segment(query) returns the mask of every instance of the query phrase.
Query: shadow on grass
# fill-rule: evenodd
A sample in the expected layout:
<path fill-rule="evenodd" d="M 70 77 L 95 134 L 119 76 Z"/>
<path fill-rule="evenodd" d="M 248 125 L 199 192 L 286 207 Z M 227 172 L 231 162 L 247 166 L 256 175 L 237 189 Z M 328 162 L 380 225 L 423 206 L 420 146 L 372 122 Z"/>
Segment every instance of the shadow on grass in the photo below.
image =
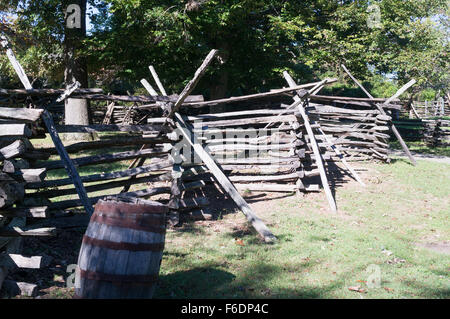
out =
<path fill-rule="evenodd" d="M 210 265 L 193 269 L 160 276 L 159 283 L 154 298 L 172 298 L 177 299 L 198 298 L 202 299 L 215 298 L 290 298 L 304 299 L 324 298 L 332 291 L 340 288 L 345 285 L 345 279 L 338 279 L 330 284 L 325 286 L 317 287 L 301 284 L 294 288 L 279 287 L 276 283 L 277 279 L 284 273 L 288 272 L 292 274 L 307 274 L 311 268 L 317 265 L 316 261 L 308 260 L 294 266 L 287 266 L 281 267 L 262 262 L 258 262 L 241 269 L 239 278 L 227 271 L 217 269 L 218 265 Z"/>
<path fill-rule="evenodd" d="M 431 287 L 427 285 L 413 281 L 409 280 L 402 282 L 406 285 L 414 289 L 419 291 L 419 293 L 418 297 L 430 299 L 449 299 L 450 297 L 450 286 L 443 288 Z"/>
<path fill-rule="evenodd" d="M 407 158 L 391 158 L 391 164 L 393 164 L 398 163 L 396 162 L 408 164 L 412 166 L 412 165 L 409 159 Z"/>
<path fill-rule="evenodd" d="M 422 155 L 426 156 L 426 155 L 446 157 L 450 157 L 450 148 L 448 144 L 441 145 L 437 146 L 431 146 L 427 145 L 422 141 L 407 141 L 406 143 L 411 152 L 417 155 Z M 402 148 L 398 141 L 391 141 L 389 144 L 391 149 L 398 150 L 402 151 Z"/>
<path fill-rule="evenodd" d="M 220 298 L 220 294 L 221 288 L 230 284 L 234 280 L 235 276 L 228 272 L 216 269 L 213 267 L 200 267 L 189 270 L 176 272 L 172 274 L 164 275 L 160 276 L 159 280 L 158 287 L 153 298 L 161 298 L 165 299 L 172 298 L 179 298 L 183 299 L 188 298 Z M 225 297 L 223 293 L 221 297 Z"/>

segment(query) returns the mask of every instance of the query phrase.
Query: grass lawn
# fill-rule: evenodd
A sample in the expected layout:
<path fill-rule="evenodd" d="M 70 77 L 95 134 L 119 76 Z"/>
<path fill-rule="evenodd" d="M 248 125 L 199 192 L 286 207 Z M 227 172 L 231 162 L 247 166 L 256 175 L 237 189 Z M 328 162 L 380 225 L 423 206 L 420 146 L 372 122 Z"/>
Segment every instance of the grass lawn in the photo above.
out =
<path fill-rule="evenodd" d="M 279 240 L 273 245 L 264 244 L 248 225 L 241 213 L 222 201 L 212 201 L 214 211 L 222 212 L 220 220 L 191 223 L 178 228 L 168 230 L 159 284 L 154 298 L 450 298 L 450 165 L 420 160 L 417 167 L 411 166 L 406 159 L 396 158 L 390 164 L 354 163 L 367 185 L 365 189 L 349 178 L 335 189 L 339 214 L 330 213 L 324 193 L 310 193 L 302 197 L 273 194 L 258 197 L 259 193 L 243 192 L 256 213 L 263 219 Z M 58 253 L 58 238 L 38 239 L 37 247 L 47 247 L 48 251 L 55 259 L 48 275 L 50 282 L 46 293 L 48 298 L 69 298 L 73 293 L 63 287 L 67 274 L 63 265 L 76 262 L 78 253 L 77 243 L 81 244 L 82 231 L 71 233 L 65 230 L 59 239 L 73 244 L 65 253 Z M 128 161 L 101 166 L 101 171 L 117 170 L 128 166 Z M 63 170 L 49 172 L 49 179 L 65 177 Z M 373 278 L 379 278 L 379 288 L 367 286 Z M 93 173 L 88 167 L 79 169 L 82 175 Z"/>
<path fill-rule="evenodd" d="M 410 150 L 410 151 L 421 154 L 428 154 L 440 156 L 445 156 L 450 157 L 450 147 L 446 146 L 430 147 L 426 145 L 423 141 L 405 141 L 405 142 Z M 397 141 L 391 141 L 389 144 L 391 149 L 402 150 L 400 143 L 396 140 Z"/>
<path fill-rule="evenodd" d="M 398 298 L 450 298 L 450 292 L 450 229 L 449 225 L 450 189 L 450 165 L 419 161 L 416 168 L 401 159 L 397 159 L 391 165 L 367 163 L 354 166 L 367 169 L 363 174 L 368 185 L 364 190 L 354 180 L 337 189 L 337 203 L 340 213 L 336 214 L 329 212 L 324 194 L 310 194 L 301 199 L 295 196 L 252 203 L 253 207 L 266 222 L 279 239 L 278 243 L 271 245 L 263 244 L 246 224 L 241 213 L 224 215 L 222 220 L 187 225 L 180 230 L 172 230 L 167 233 L 165 253 L 161 267 L 160 285 L 155 298 Z M 444 252 L 437 252 L 421 247 L 426 243 L 440 244 L 446 248 Z M 366 283 L 376 276 L 379 270 L 380 288 L 369 288 Z M 359 287 L 361 292 L 349 291 L 349 287 Z"/>

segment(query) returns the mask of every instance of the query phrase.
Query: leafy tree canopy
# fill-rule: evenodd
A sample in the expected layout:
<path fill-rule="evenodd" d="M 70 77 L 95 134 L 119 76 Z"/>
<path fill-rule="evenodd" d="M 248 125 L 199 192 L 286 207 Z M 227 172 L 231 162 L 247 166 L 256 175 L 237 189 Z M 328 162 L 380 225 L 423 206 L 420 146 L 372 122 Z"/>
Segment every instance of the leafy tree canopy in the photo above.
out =
<path fill-rule="evenodd" d="M 285 85 L 280 72 L 290 70 L 300 82 L 318 79 L 326 75 L 341 76 L 340 64 L 344 62 L 354 74 L 374 89 L 374 95 L 388 95 L 396 86 L 397 80 L 401 85 L 414 77 L 422 87 L 445 90 L 449 85 L 449 9 L 447 0 L 313 0 L 293 1 L 271 0 L 178 0 L 174 1 L 156 0 L 90 0 L 90 22 L 88 35 L 79 54 L 88 57 L 88 67 L 92 83 L 121 91 L 140 88 L 139 79 L 149 76 L 148 65 L 154 65 L 169 92 L 180 92 L 210 49 L 219 48 L 223 64 L 214 63 L 196 91 L 208 95 L 234 95 L 255 92 Z M 0 17 L 5 20 L 1 27 L 15 43 L 21 60 L 29 74 L 42 85 L 61 84 L 63 67 L 62 49 L 64 33 L 64 15 L 61 0 L 5 0 L 0 5 Z M 6 85 L 11 73 L 4 56 L 0 55 L 1 86 Z M 387 75 L 396 81 L 386 81 Z"/>

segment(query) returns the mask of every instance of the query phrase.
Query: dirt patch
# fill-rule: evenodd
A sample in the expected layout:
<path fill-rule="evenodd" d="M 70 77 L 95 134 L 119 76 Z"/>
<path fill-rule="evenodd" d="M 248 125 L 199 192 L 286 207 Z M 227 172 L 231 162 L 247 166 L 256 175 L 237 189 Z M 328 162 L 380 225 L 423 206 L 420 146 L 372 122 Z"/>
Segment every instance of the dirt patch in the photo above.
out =
<path fill-rule="evenodd" d="M 450 242 L 446 241 L 442 241 L 444 242 L 428 243 L 416 243 L 416 246 L 427 249 L 428 250 L 444 254 L 450 255 Z"/>

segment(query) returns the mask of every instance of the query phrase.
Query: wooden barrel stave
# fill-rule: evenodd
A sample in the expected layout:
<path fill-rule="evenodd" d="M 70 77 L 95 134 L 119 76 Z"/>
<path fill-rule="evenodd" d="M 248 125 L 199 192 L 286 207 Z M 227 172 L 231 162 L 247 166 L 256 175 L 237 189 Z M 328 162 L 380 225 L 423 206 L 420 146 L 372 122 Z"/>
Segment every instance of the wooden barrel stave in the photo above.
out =
<path fill-rule="evenodd" d="M 136 222 L 136 229 L 117 226 L 115 220 L 92 218 L 87 230 L 80 253 L 78 266 L 80 270 L 79 287 L 76 291 L 78 296 L 85 298 L 147 298 L 152 296 L 155 288 L 155 280 L 158 275 L 163 252 L 165 236 L 165 220 L 160 211 L 167 211 L 166 206 L 163 210 L 160 206 L 153 209 L 159 212 L 145 214 L 145 218 L 142 218 L 142 213 L 134 214 L 126 214 L 128 218 Z M 157 232 L 145 231 L 153 222 L 161 224 L 161 230 Z M 104 216 L 109 217 L 113 215 L 106 212 Z M 97 217 L 104 213 L 99 213 L 96 206 Z M 106 224 L 99 223 L 102 219 Z"/>

